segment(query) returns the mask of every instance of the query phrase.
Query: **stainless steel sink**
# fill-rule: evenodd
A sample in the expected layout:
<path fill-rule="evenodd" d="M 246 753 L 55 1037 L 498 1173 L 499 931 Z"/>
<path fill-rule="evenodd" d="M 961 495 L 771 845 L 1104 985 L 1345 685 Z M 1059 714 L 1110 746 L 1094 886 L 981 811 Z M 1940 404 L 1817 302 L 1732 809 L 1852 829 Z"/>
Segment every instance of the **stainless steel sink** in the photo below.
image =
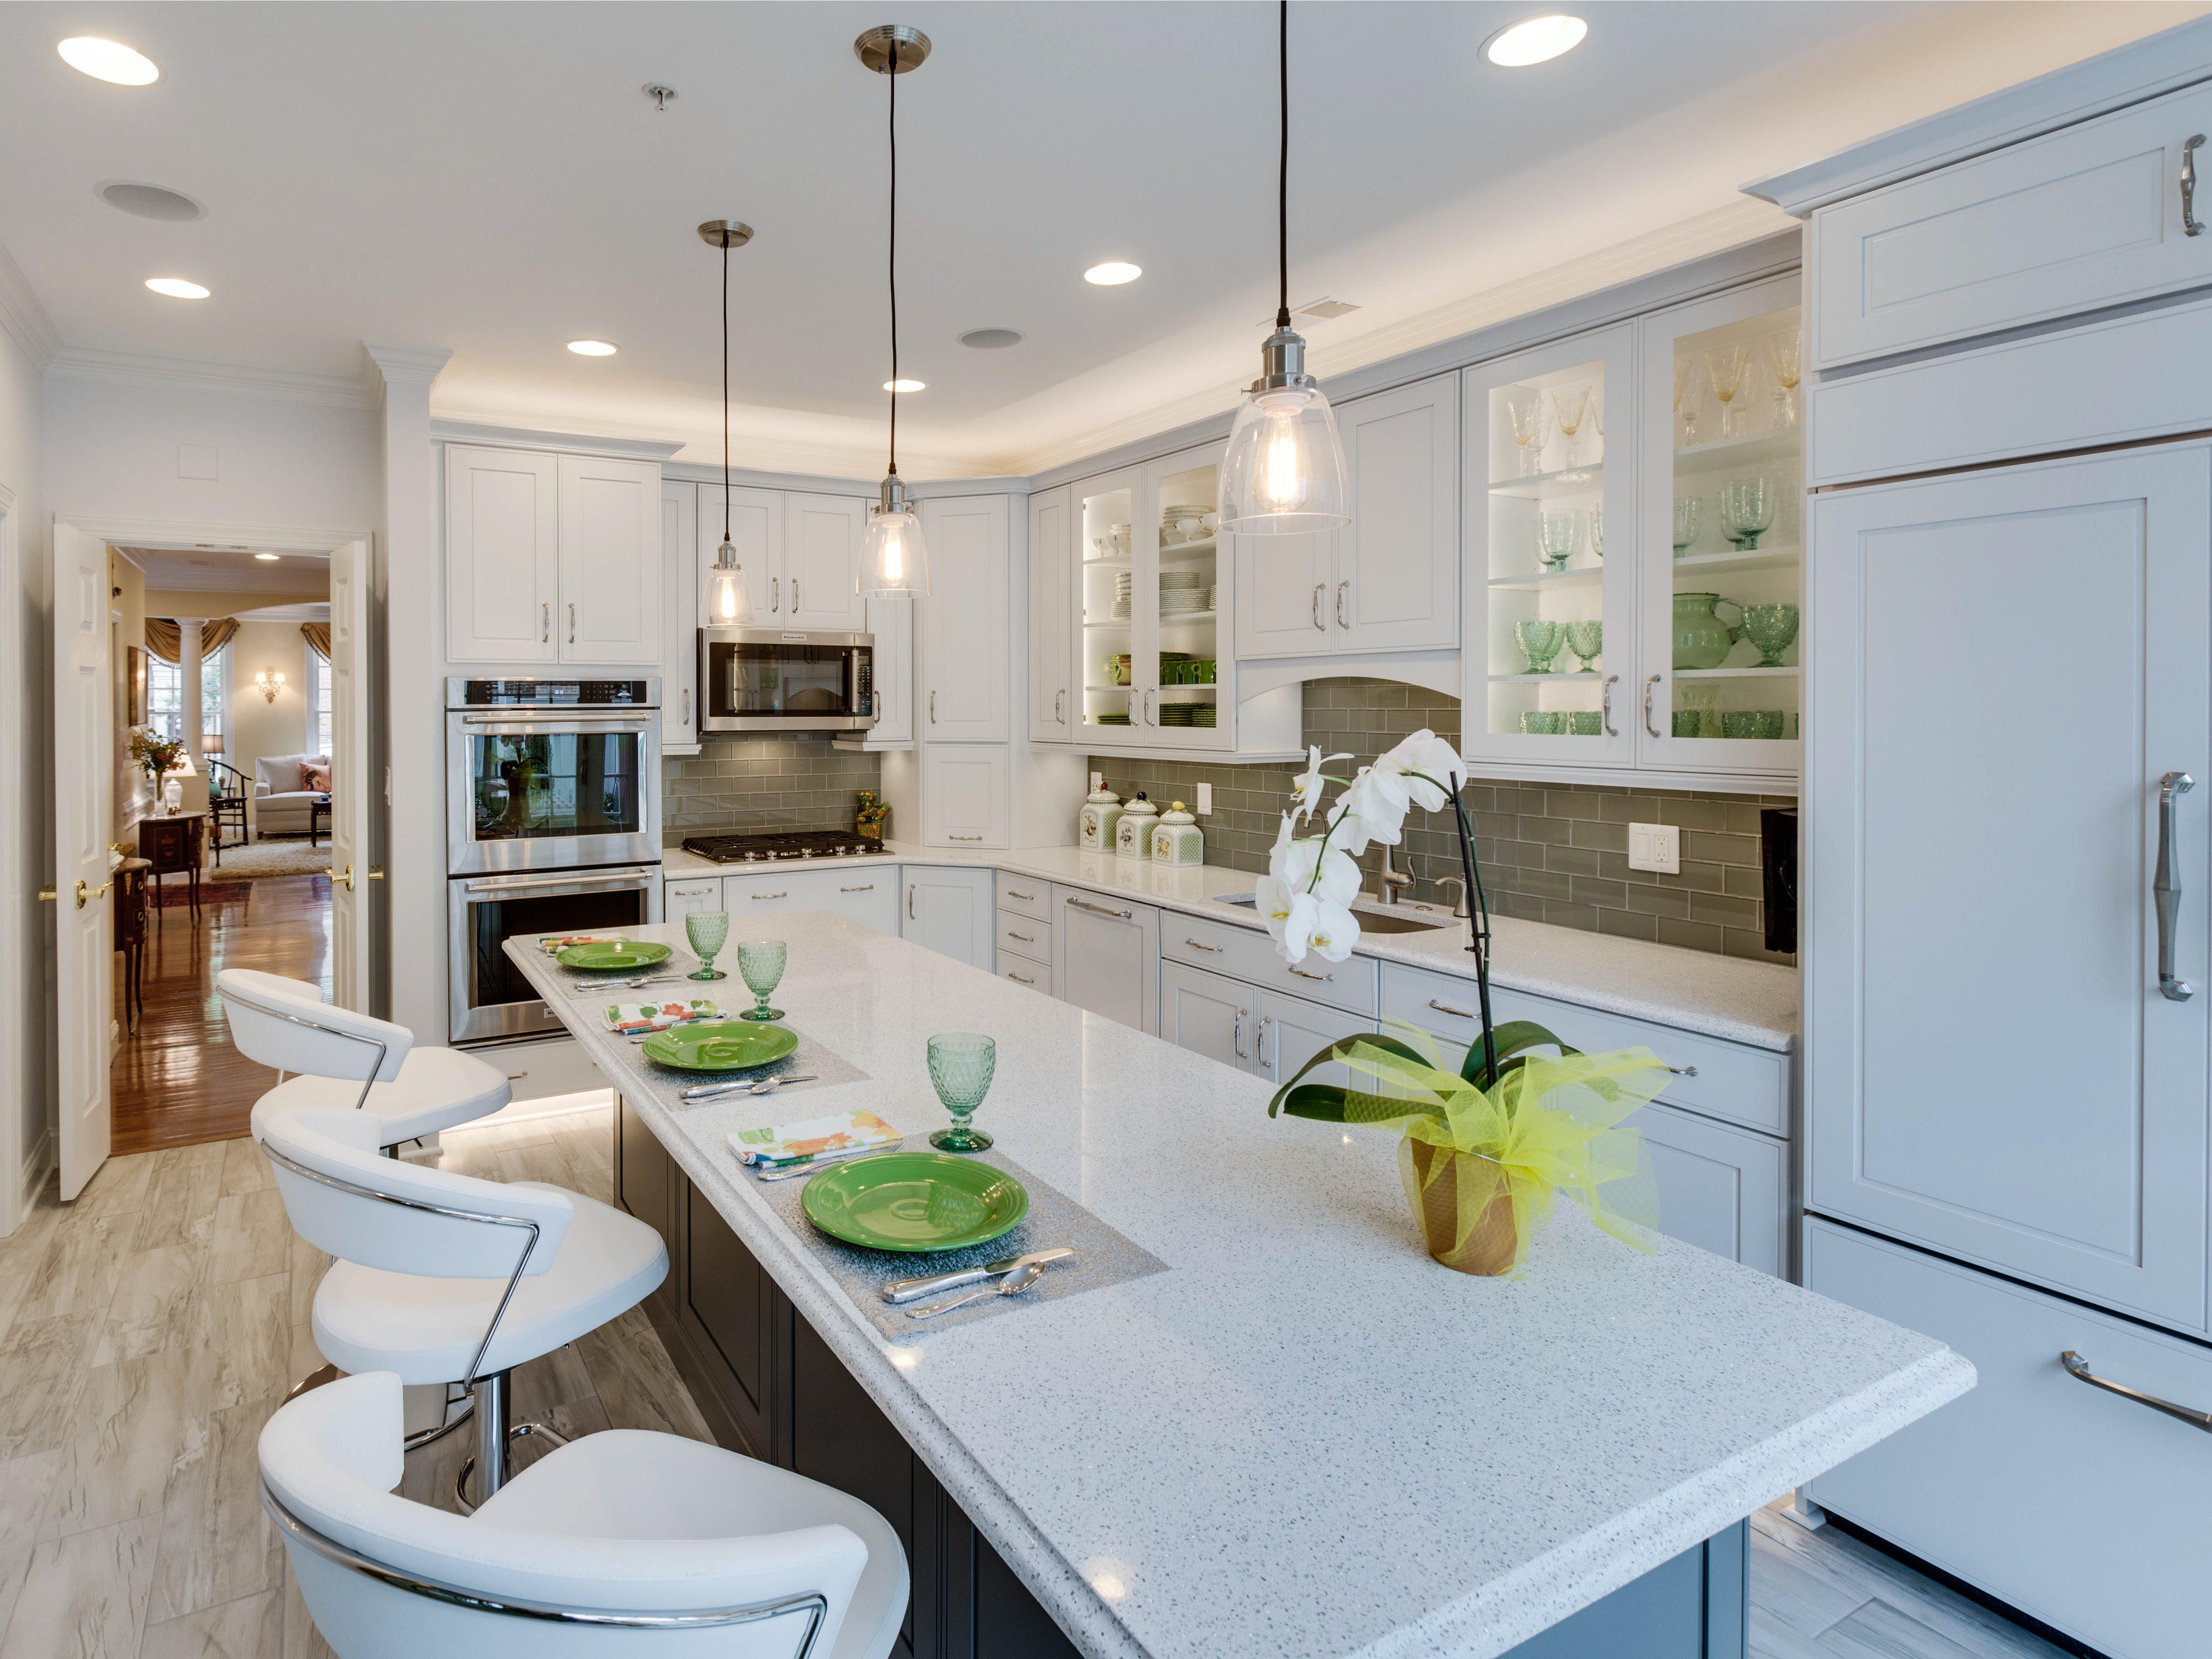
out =
<path fill-rule="evenodd" d="M 1403 908 L 1382 909 L 1363 905 L 1353 906 L 1354 915 L 1363 933 L 1378 934 L 1402 934 L 1451 927 L 1455 920 L 1447 913 L 1430 912 Z M 1256 896 L 1250 895 L 1217 896 L 1213 902 L 1249 910 L 1256 909 Z"/>

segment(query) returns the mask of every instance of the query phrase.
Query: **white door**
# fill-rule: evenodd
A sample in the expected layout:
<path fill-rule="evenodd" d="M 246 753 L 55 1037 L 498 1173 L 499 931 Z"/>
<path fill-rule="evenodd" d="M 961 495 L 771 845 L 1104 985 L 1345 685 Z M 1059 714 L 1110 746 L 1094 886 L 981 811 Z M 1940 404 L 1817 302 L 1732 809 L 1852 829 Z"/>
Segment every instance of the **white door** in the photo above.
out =
<path fill-rule="evenodd" d="M 1159 912 L 1153 907 L 1110 899 L 1094 893 L 1055 888 L 1054 921 L 1055 981 L 1060 999 L 1149 1034 L 1158 1030 Z"/>
<path fill-rule="evenodd" d="M 1159 1021 L 1157 1035 L 1168 1042 L 1244 1072 L 1252 1068 L 1252 1048 L 1256 1037 L 1256 990 L 1242 982 L 1164 960 L 1159 965 Z"/>
<path fill-rule="evenodd" d="M 1009 846 L 1011 838 L 1010 757 L 1003 744 L 934 744 L 926 747 L 923 757 L 922 789 L 925 842 L 965 848 Z"/>
<path fill-rule="evenodd" d="M 778 490 L 732 486 L 726 492 L 720 484 L 699 485 L 697 521 L 698 615 L 701 626 L 771 626 L 782 623 L 785 496 Z M 749 617 L 727 617 L 716 610 L 711 588 L 713 571 L 726 527 L 744 578 L 742 585 L 750 613 Z"/>
<path fill-rule="evenodd" d="M 1260 991 L 1255 1069 L 1259 1075 L 1279 1085 L 1295 1075 L 1315 1054 L 1343 1038 L 1374 1030 L 1372 1019 L 1272 991 Z M 1373 1079 L 1358 1079 L 1341 1064 L 1333 1064 L 1312 1073 L 1304 1081 L 1355 1087 L 1370 1087 Z"/>
<path fill-rule="evenodd" d="M 664 482 L 661 488 L 661 530 L 663 619 L 662 657 L 662 755 L 696 753 L 699 743 L 696 684 L 699 586 L 697 569 L 697 486 L 689 482 Z"/>
<path fill-rule="evenodd" d="M 1234 572 L 1234 635 L 1238 659 L 1308 655 L 1334 651 L 1337 635 L 1328 603 L 1334 568 L 1334 532 L 1302 534 L 1232 536 Z"/>
<path fill-rule="evenodd" d="M 1334 582 L 1328 606 L 1340 652 L 1446 648 L 1459 643 L 1459 376 L 1447 374 L 1347 403 L 1339 413 L 1347 467 L 1349 526 L 1336 532 Z"/>
<path fill-rule="evenodd" d="M 922 732 L 933 741 L 1002 741 L 1010 736 L 1009 525 L 1005 495 L 925 500 L 920 509 L 927 542 L 932 592 L 917 604 L 921 631 Z"/>
<path fill-rule="evenodd" d="M 1805 949 L 1810 1188 L 1807 1206 L 1988 1267 L 2197 1331 L 2206 1318 L 2208 1024 L 2212 1018 L 2212 448 L 2193 444 L 1818 496 L 1810 570 Z M 2194 990 L 2182 1000 L 2161 994 L 2156 878 L 2162 776 L 2187 773 L 2197 787 L 2172 801 L 2172 971 Z"/>
<path fill-rule="evenodd" d="M 56 1002 L 59 1013 L 58 1097 L 60 1188 L 64 1201 L 77 1196 L 109 1153 L 111 1109 L 109 1054 L 114 969 L 110 843 L 113 831 L 110 592 L 106 549 L 102 540 L 57 522 L 53 530 L 55 829 Z"/>
<path fill-rule="evenodd" d="M 865 735 L 871 747 L 911 746 L 915 738 L 914 599 L 909 597 L 869 599 L 866 603 L 866 628 L 874 642 L 872 665 L 875 723 Z"/>
<path fill-rule="evenodd" d="M 899 925 L 900 936 L 989 972 L 994 959 L 993 891 L 993 871 L 907 866 L 903 873 L 905 899 Z"/>
<path fill-rule="evenodd" d="M 1073 676 L 1077 623 L 1072 594 L 1074 578 L 1074 527 L 1071 489 L 1064 485 L 1029 498 L 1029 618 L 1028 727 L 1032 742 L 1065 743 L 1075 731 L 1073 710 L 1079 709 L 1080 689 Z"/>
<path fill-rule="evenodd" d="M 856 591 L 868 503 L 857 498 L 793 493 L 786 495 L 784 511 L 785 551 L 778 617 L 786 626 L 819 631 L 861 632 L 866 626 L 864 601 Z"/>
<path fill-rule="evenodd" d="M 656 463 L 573 456 L 559 457 L 561 612 L 555 619 L 562 662 L 592 664 L 656 665 L 660 661 L 663 631 L 661 587 L 663 556 L 659 469 Z"/>
<path fill-rule="evenodd" d="M 371 865 L 377 780 L 369 775 L 374 750 L 370 732 L 371 682 L 368 644 L 373 586 L 369 544 L 356 541 L 334 550 L 330 561 L 331 750 L 330 829 L 332 884 L 331 944 L 334 1002 L 359 1012 L 374 1012 L 376 942 L 386 899 L 378 883 L 384 873 Z"/>
<path fill-rule="evenodd" d="M 458 663 L 542 663 L 559 660 L 554 612 L 560 598 L 559 465 L 552 454 L 451 444 L 445 449 L 447 656 Z"/>

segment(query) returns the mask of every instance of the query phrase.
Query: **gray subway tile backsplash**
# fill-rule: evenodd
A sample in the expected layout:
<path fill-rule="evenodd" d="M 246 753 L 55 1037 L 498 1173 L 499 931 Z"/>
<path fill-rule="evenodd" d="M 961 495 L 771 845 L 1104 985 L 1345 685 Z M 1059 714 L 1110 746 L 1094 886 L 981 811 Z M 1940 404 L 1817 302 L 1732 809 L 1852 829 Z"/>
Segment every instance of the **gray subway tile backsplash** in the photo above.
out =
<path fill-rule="evenodd" d="M 663 839 L 671 846 L 694 831 L 738 832 L 850 828 L 858 791 L 880 788 L 881 756 L 835 749 L 826 733 L 707 738 L 699 755 L 664 759 Z"/>
<path fill-rule="evenodd" d="M 1794 799 L 1475 779 L 1465 793 L 1494 913 L 1794 966 L 1795 957 L 1765 951 L 1759 814 L 1761 805 L 1796 805 Z M 1201 822 L 1208 864 L 1261 872 L 1297 768 L 1139 760 L 1093 754 L 1087 763 L 1124 798 L 1140 787 L 1162 805 L 1176 798 L 1194 804 L 1197 783 L 1212 785 L 1215 811 Z M 1304 741 L 1353 756 L 1339 768 L 1368 761 L 1425 726 L 1457 743 L 1462 717 L 1457 698 L 1398 683 L 1349 678 L 1309 682 L 1304 688 Z M 1416 877 L 1415 897 L 1448 902 L 1453 895 L 1437 880 L 1461 871 L 1457 843 L 1448 817 L 1413 813 L 1407 823 L 1403 863 Z M 1627 825 L 1632 820 L 1681 827 L 1682 873 L 1669 877 L 1627 867 Z M 1375 857 L 1365 860 L 1371 890 Z"/>

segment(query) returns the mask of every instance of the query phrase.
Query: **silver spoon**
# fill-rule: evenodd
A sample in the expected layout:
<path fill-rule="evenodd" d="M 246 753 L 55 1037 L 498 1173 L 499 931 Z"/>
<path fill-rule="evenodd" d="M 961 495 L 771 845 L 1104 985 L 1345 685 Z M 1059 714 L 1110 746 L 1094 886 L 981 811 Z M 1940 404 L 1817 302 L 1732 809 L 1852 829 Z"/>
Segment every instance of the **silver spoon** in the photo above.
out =
<path fill-rule="evenodd" d="M 998 1285 L 960 1297 L 951 1302 L 925 1310 L 908 1310 L 908 1317 L 921 1320 L 951 1311 L 990 1297 L 1018 1295 L 1024 1291 L 1045 1273 L 1044 1263 L 1033 1262 L 1011 1274 Z"/>

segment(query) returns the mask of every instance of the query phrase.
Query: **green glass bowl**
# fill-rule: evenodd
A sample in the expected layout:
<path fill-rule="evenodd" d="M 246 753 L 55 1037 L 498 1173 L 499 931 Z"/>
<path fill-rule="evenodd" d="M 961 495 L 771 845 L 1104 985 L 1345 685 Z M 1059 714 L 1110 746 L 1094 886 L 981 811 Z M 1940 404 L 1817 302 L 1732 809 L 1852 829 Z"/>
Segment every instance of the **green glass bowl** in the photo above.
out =
<path fill-rule="evenodd" d="M 585 971 L 606 971 L 640 969 L 667 960 L 673 953 L 672 947 L 665 944 L 648 941 L 600 941 L 568 946 L 557 953 L 556 961 L 564 967 Z"/>
<path fill-rule="evenodd" d="M 995 1239 L 1018 1225 L 1028 1212 L 1030 1197 L 1020 1183 L 1005 1172 L 974 1158 L 899 1151 L 842 1161 L 807 1182 L 801 1195 L 802 1208 L 812 1224 L 835 1238 L 866 1248 L 900 1252 L 940 1251 L 963 1248 Z"/>
<path fill-rule="evenodd" d="M 673 1027 L 650 1035 L 640 1046 L 646 1058 L 663 1066 L 690 1072 L 724 1072 L 762 1066 L 788 1055 L 798 1046 L 798 1034 L 788 1026 L 722 1021 Z"/>

